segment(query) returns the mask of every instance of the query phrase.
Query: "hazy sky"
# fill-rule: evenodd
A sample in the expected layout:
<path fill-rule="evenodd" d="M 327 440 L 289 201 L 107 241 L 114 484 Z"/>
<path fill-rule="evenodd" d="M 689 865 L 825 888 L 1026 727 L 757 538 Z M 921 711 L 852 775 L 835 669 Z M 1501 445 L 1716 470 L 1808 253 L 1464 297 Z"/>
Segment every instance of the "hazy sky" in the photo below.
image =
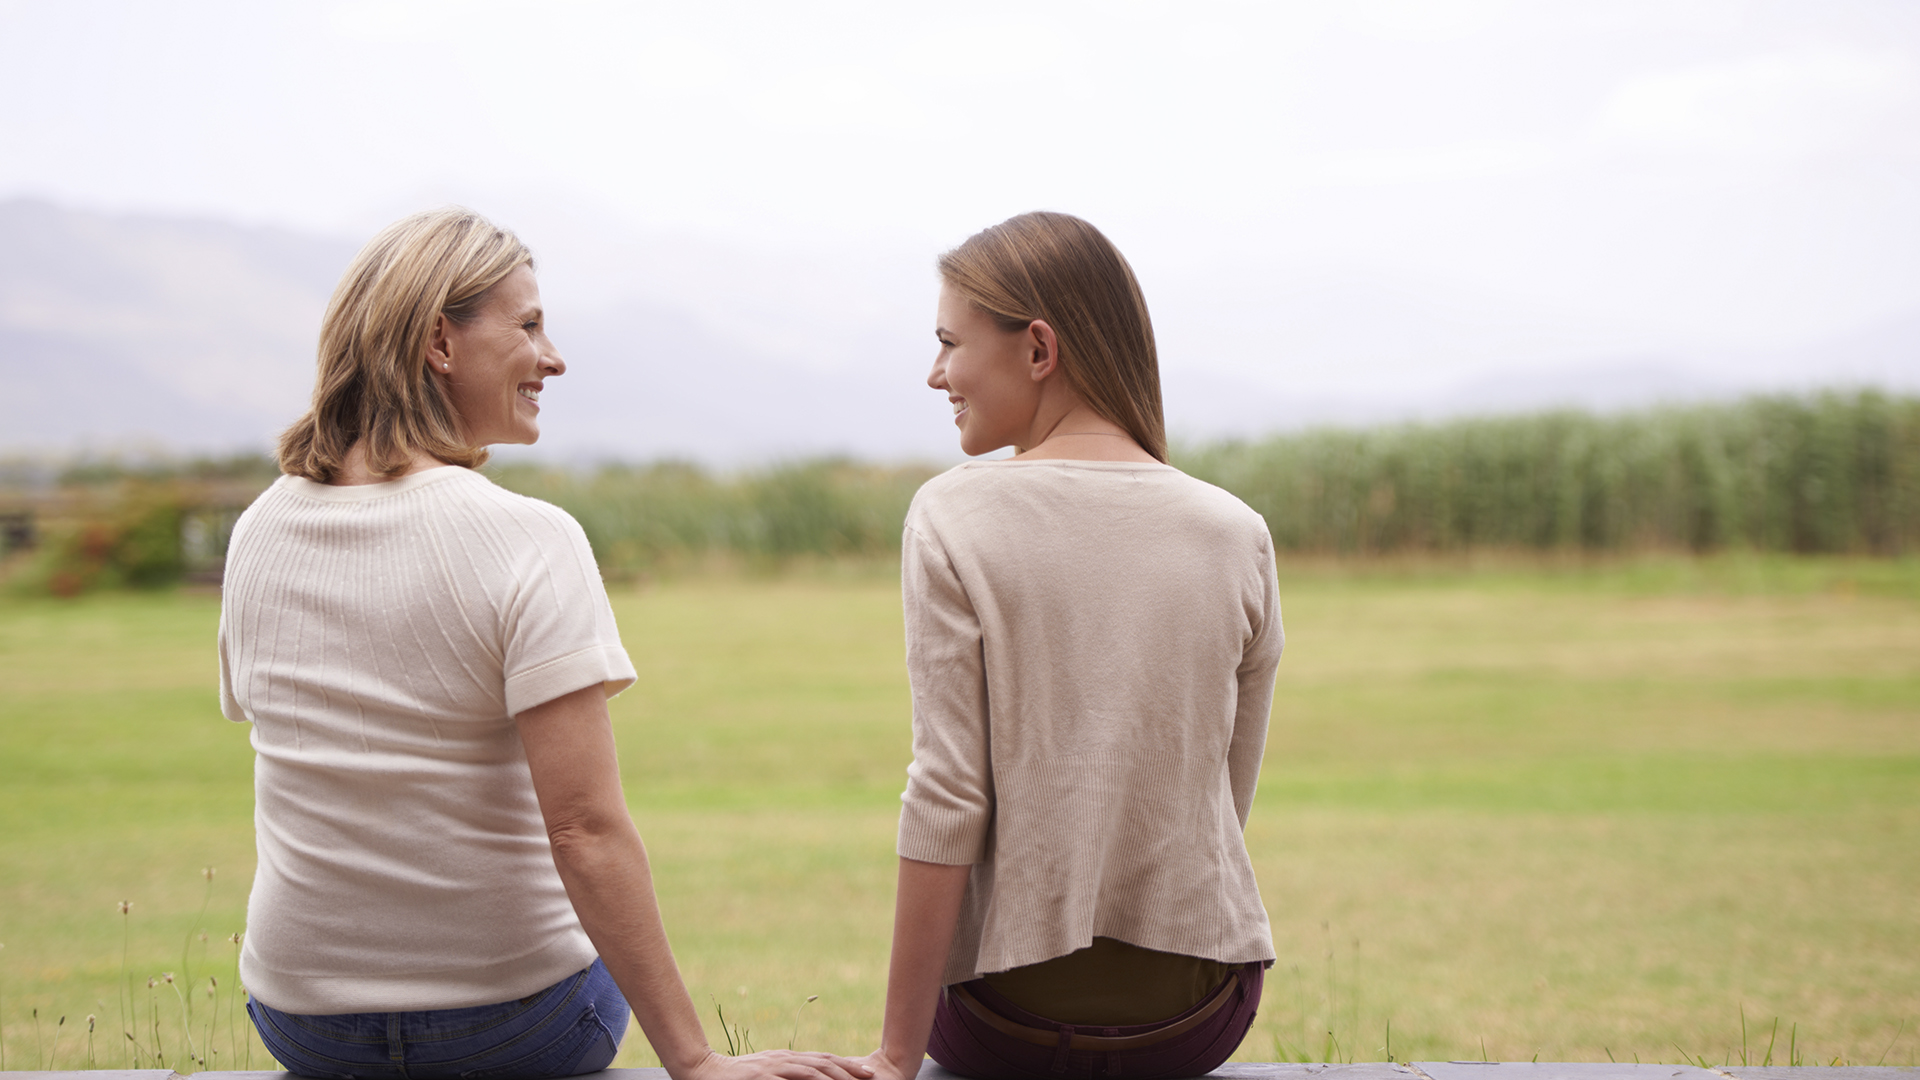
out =
<path fill-rule="evenodd" d="M 831 354 L 834 318 L 899 319 L 903 304 L 931 304 L 930 255 L 989 222 L 1038 206 L 1082 213 L 1117 239 L 1146 281 L 1169 362 L 1329 392 L 1633 357 L 1674 357 L 1697 363 L 1812 344 L 1920 313 L 1920 5 L 1907 0 L 1500 2 L 858 3 L 40 2 L 0 1 L 0 195 L 35 195 L 82 207 L 189 212 L 361 236 L 404 211 L 459 200 L 521 226 L 564 280 L 557 253 L 580 250 L 576 271 L 648 237 L 765 255 L 756 319 L 805 310 L 799 354 Z M 730 307 L 712 280 L 664 265 L 642 276 L 720 319 Z M 833 296 L 864 281 L 888 301 Z"/>

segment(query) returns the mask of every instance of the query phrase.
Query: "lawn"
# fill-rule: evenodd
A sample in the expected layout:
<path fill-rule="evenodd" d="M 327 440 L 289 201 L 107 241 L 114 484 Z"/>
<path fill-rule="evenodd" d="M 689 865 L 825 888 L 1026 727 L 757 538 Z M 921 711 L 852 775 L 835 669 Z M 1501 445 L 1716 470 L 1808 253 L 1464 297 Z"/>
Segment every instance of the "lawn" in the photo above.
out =
<path fill-rule="evenodd" d="M 1756 1064 L 1779 1018 L 1773 1061 L 1912 1064 L 1920 1049 L 1920 563 L 1730 557 L 1604 563 L 1285 563 L 1281 588 L 1289 631 L 1265 772 L 1248 837 L 1281 953 L 1243 1059 L 1383 1057 L 1446 1058 L 1739 1061 L 1743 1026 Z M 680 962 L 717 1042 L 716 1004 L 761 1048 L 798 1043 L 860 1053 L 876 1042 L 891 908 L 892 834 L 909 741 L 897 588 L 882 567 L 770 577 L 704 576 L 617 592 L 614 604 L 641 683 L 613 703 L 629 800 L 650 848 Z M 212 684 L 216 598 L 186 592 L 0 602 L 0 1013 L 9 1068 L 86 1062 L 85 1015 L 95 1014 L 94 1061 L 126 1067 L 122 1016 L 131 997 L 136 1036 L 184 1071 L 185 1027 L 212 1068 L 249 1065 L 233 1006 L 233 957 L 252 863 L 247 732 L 219 718 Z M 631 1039 L 621 1064 L 652 1064 L 642 1039 Z"/>

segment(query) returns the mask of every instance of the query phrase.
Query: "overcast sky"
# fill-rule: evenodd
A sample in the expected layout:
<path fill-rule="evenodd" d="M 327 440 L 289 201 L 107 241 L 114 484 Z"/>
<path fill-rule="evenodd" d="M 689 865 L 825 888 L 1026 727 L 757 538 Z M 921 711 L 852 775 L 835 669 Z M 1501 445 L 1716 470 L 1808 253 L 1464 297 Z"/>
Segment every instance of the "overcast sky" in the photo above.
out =
<path fill-rule="evenodd" d="M 656 253 L 642 283 L 723 322 L 730 311 L 811 362 L 833 364 L 835 323 L 931 319 L 930 256 L 981 226 L 1040 206 L 1081 213 L 1119 242 L 1146 282 L 1168 363 L 1329 394 L 1640 358 L 1726 368 L 1920 315 L 1920 5 L 1907 0 L 1501 2 L 857 3 L 45 2 L 0 2 L 0 196 L 34 195 L 81 207 L 211 215 L 363 238 L 401 212 L 458 200 L 520 227 L 547 257 L 543 275 L 587 299 L 634 244 Z M 699 267 L 699 250 L 761 258 L 761 277 Z M 730 280 L 758 299 L 726 296 Z"/>

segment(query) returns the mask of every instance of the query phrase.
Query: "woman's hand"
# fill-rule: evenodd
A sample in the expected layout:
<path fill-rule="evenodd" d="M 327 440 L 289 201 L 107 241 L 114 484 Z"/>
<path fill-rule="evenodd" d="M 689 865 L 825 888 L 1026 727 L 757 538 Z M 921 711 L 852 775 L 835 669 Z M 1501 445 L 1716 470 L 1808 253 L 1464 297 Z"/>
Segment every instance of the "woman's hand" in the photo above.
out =
<path fill-rule="evenodd" d="M 716 1053 L 709 1046 L 678 970 L 660 917 L 644 846 L 624 803 L 604 691 L 597 683 L 522 712 L 516 719 L 560 876 L 581 923 L 628 1002 L 645 1035 L 674 1080 L 868 1080 L 871 1072 L 851 1059 L 779 1049 L 733 1059 Z"/>
<path fill-rule="evenodd" d="M 884 1049 L 879 1049 L 866 1056 L 857 1060 L 871 1071 L 875 1080 L 916 1080 L 920 1067 L 920 1061 L 911 1062 L 896 1061 L 888 1056 Z"/>
<path fill-rule="evenodd" d="M 861 1061 L 824 1053 L 786 1050 L 770 1050 L 734 1057 L 711 1053 L 694 1069 L 689 1080 L 768 1080 L 775 1077 L 785 1080 L 869 1080 L 875 1073 Z"/>

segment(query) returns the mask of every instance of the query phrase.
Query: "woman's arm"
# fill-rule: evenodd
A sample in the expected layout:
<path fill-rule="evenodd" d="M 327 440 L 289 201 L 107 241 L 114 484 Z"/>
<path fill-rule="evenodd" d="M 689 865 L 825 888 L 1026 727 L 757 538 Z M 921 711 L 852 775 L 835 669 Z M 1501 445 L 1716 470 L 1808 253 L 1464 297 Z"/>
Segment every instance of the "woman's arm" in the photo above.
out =
<path fill-rule="evenodd" d="M 522 711 L 516 719 L 559 874 L 582 925 L 635 1014 L 644 1033 L 674 1080 L 743 1080 L 776 1076 L 792 1080 L 853 1080 L 867 1076 L 869 1071 L 851 1060 L 824 1054 L 771 1051 L 731 1059 L 710 1048 L 675 963 L 657 905 L 645 849 L 626 807 L 619 780 L 616 752 L 602 685 L 596 684 Z"/>
<path fill-rule="evenodd" d="M 1228 753 L 1228 772 L 1235 809 L 1243 831 L 1247 826 L 1266 744 L 1275 689 L 1275 676 L 1285 642 L 1271 543 L 1263 535 L 1259 553 L 1258 596 L 1249 613 L 1255 631 L 1245 646 L 1236 673 L 1237 690 L 1234 726 Z"/>
<path fill-rule="evenodd" d="M 945 865 L 900 858 L 894 929 L 881 1047 L 865 1060 L 882 1080 L 910 1080 L 917 1075 L 927 1044 L 971 866 Z"/>
<path fill-rule="evenodd" d="M 910 1080 L 917 1075 L 927 1044 L 972 864 L 984 858 L 993 807 L 986 682 L 980 621 L 951 561 L 911 510 L 903 536 L 902 584 L 907 659 L 913 702 L 913 763 L 909 766 L 897 850 L 900 855 L 895 922 L 881 1048 L 863 1060 L 888 1080 Z"/>

